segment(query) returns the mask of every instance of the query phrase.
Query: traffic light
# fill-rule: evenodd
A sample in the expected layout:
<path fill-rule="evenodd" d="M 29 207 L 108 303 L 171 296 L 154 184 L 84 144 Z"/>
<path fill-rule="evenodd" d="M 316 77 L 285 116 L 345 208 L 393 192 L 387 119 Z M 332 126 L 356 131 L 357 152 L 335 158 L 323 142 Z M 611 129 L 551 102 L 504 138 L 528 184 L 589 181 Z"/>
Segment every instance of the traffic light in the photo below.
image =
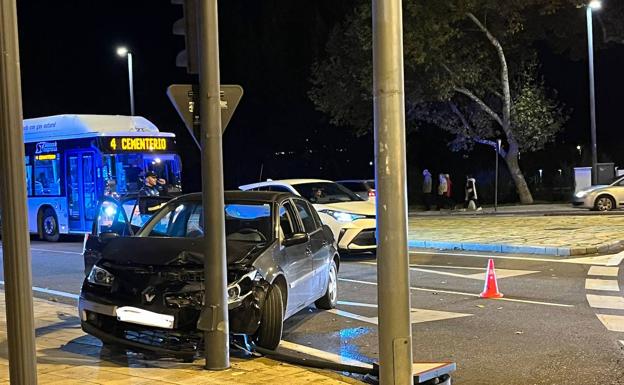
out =
<path fill-rule="evenodd" d="M 185 35 L 185 49 L 178 54 L 176 58 L 176 65 L 179 67 L 186 67 L 189 74 L 198 74 L 199 62 L 198 18 L 198 0 L 171 0 L 171 4 L 183 5 L 183 18 L 176 21 L 173 26 L 173 35 Z"/>

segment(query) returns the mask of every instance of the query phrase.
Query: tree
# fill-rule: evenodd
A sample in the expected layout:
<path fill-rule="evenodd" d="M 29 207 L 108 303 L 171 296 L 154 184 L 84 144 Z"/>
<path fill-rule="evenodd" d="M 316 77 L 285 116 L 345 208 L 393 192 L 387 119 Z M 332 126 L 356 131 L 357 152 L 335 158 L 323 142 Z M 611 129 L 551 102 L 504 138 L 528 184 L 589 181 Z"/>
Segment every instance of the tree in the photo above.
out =
<path fill-rule="evenodd" d="M 497 0 L 451 0 L 443 2 L 404 1 L 404 41 L 407 122 L 410 129 L 415 129 L 423 123 L 435 125 L 454 134 L 453 149 L 470 149 L 476 142 L 496 148 L 496 138 L 502 138 L 505 144 L 499 152 L 509 169 L 522 203 L 532 203 L 532 197 L 518 162 L 518 153 L 539 150 L 561 130 L 566 119 L 564 111 L 540 78 L 533 43 L 548 33 L 538 22 L 564 10 L 575 9 L 568 0 L 507 0 L 503 8 Z M 309 93 L 317 108 L 330 116 L 334 124 L 353 127 L 359 134 L 372 128 L 372 38 L 370 4 L 359 7 L 332 33 L 326 47 L 328 57 L 313 66 L 311 79 L 313 86 Z"/>

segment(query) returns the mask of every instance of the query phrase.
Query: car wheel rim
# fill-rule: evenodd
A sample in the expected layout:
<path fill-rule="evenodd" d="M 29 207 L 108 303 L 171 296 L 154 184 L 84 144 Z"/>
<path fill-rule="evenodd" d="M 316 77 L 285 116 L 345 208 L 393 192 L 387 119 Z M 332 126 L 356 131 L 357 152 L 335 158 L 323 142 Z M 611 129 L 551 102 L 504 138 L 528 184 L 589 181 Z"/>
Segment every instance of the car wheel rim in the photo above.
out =
<path fill-rule="evenodd" d="M 44 220 L 44 229 L 45 233 L 49 235 L 53 235 L 55 231 L 56 227 L 56 222 L 54 218 L 55 217 L 46 217 Z"/>
<path fill-rule="evenodd" d="M 601 211 L 607 211 L 611 209 L 612 207 L 611 200 L 607 198 L 600 198 L 598 202 L 598 209 Z"/>
<path fill-rule="evenodd" d="M 328 286 L 329 298 L 331 302 L 331 303 L 335 303 L 337 296 L 337 283 L 336 270 L 334 265 L 333 264 L 330 268 L 329 275 L 329 281 Z"/>

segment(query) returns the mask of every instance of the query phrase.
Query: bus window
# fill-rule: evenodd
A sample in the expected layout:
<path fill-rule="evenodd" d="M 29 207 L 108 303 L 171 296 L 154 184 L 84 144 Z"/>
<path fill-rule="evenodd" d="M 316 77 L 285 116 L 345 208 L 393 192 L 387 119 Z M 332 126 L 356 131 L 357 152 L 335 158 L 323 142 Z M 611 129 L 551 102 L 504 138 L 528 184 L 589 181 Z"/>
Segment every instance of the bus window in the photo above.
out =
<path fill-rule="evenodd" d="M 124 153 L 122 154 L 108 154 L 104 155 L 104 164 L 106 168 L 104 175 L 107 195 L 121 195 L 139 191 L 143 184 L 142 178 L 146 171 L 154 171 L 162 178 L 166 180 L 168 185 L 179 187 L 181 180 L 181 167 L 179 155 L 173 154 L 154 154 Z"/>
<path fill-rule="evenodd" d="M 36 155 L 34 163 L 35 185 L 35 195 L 54 196 L 60 195 L 60 158 L 59 154 L 43 154 L 41 155 Z"/>
<path fill-rule="evenodd" d="M 30 156 L 25 156 L 25 161 L 26 181 L 27 195 L 30 196 L 32 195 L 32 167 L 30 163 Z"/>

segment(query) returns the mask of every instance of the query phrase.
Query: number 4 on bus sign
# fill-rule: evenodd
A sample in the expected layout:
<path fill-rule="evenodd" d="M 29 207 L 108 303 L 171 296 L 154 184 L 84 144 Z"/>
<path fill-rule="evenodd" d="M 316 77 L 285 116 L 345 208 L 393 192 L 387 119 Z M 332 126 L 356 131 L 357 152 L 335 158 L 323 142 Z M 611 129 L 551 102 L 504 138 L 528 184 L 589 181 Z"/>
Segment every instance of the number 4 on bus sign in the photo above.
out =
<path fill-rule="evenodd" d="M 197 85 L 183 84 L 173 84 L 167 88 L 167 95 L 176 109 L 199 148 L 199 129 L 200 119 L 199 102 L 197 97 L 199 93 L 199 88 Z M 243 94 L 243 90 L 241 86 L 237 85 L 220 85 L 221 116 L 222 130 L 225 130 Z"/>

